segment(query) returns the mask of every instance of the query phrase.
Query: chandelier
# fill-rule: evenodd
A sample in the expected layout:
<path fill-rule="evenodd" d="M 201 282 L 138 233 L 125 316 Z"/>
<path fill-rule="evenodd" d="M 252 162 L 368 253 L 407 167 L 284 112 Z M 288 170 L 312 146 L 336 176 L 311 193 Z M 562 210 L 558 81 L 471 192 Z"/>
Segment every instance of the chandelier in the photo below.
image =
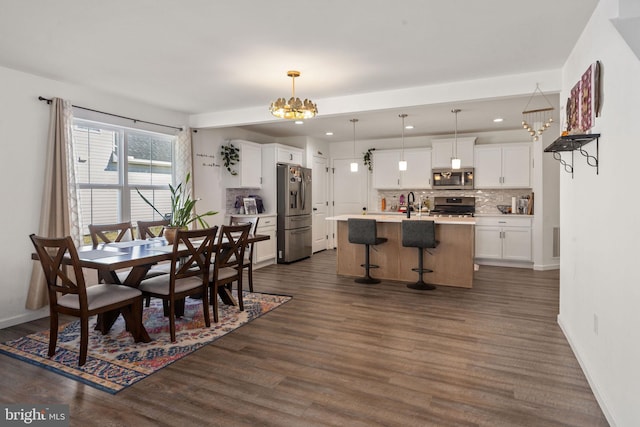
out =
<path fill-rule="evenodd" d="M 528 131 L 533 138 L 534 142 L 538 140 L 543 131 L 550 127 L 553 120 L 553 114 L 554 108 L 552 105 L 540 89 L 538 84 L 536 84 L 536 88 L 530 98 L 522 114 L 523 118 L 522 123 L 523 128 Z M 538 91 L 541 96 L 549 106 L 541 108 L 527 110 L 531 101 Z M 532 128 L 537 125 L 540 126 L 537 130 Z"/>
<path fill-rule="evenodd" d="M 287 76 L 292 77 L 292 96 L 288 101 L 284 98 L 279 98 L 271 104 L 270 111 L 275 117 L 287 119 L 296 119 L 296 120 L 312 118 L 317 114 L 317 105 L 308 99 L 301 100 L 295 96 L 295 78 L 300 76 L 300 71 L 287 71 Z"/>

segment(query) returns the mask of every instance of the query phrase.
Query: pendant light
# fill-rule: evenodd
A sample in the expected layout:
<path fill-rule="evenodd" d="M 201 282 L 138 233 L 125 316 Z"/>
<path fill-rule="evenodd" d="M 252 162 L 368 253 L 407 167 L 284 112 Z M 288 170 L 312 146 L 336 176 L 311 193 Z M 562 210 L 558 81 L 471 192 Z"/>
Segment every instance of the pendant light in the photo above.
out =
<path fill-rule="evenodd" d="M 402 142 L 402 148 L 401 157 L 399 163 L 399 170 L 402 171 L 406 171 L 407 169 L 407 163 L 404 159 L 404 137 L 405 123 L 405 119 L 407 116 L 407 114 L 400 114 L 399 116 L 402 120 L 402 132 L 401 136 Z"/>
<path fill-rule="evenodd" d="M 462 110 L 458 109 L 452 109 L 451 112 L 455 114 L 455 127 L 453 152 L 453 156 L 451 160 L 451 168 L 455 170 L 456 169 L 460 169 L 461 167 L 461 160 L 457 155 L 457 133 L 458 123 L 457 119 L 458 117 L 458 113 Z"/>
<path fill-rule="evenodd" d="M 355 128 L 358 121 L 358 119 L 349 119 L 351 120 L 349 121 L 353 123 L 353 160 L 350 165 L 350 171 L 353 172 L 358 172 L 358 164 L 357 159 L 355 153 L 356 133 Z"/>

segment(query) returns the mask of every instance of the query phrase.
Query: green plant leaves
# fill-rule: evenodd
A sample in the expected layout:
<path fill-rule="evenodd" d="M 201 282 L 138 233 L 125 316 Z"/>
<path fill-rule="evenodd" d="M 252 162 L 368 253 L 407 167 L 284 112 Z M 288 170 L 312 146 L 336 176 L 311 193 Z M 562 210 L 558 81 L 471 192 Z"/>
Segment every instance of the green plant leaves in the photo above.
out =
<path fill-rule="evenodd" d="M 191 176 L 189 172 L 185 178 L 184 182 L 179 184 L 175 187 L 169 184 L 169 188 L 171 193 L 171 211 L 170 226 L 177 227 L 186 227 L 193 222 L 197 220 L 202 227 L 207 228 L 209 227 L 208 223 L 202 218 L 219 213 L 215 211 L 209 211 L 202 214 L 196 214 L 194 212 L 197 199 L 192 199 L 189 184 Z M 143 200 L 157 212 L 161 217 L 165 216 L 136 188 L 136 190 Z"/>

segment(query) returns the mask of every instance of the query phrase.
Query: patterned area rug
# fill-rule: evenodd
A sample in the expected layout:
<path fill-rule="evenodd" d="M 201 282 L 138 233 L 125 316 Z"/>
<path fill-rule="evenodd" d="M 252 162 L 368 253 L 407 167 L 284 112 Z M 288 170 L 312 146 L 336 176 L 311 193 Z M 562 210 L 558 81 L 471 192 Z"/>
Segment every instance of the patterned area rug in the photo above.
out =
<path fill-rule="evenodd" d="M 200 301 L 187 298 L 184 317 L 176 319 L 177 343 L 171 343 L 169 335 L 169 324 L 163 313 L 161 300 L 152 299 L 150 307 L 144 309 L 144 324 L 152 339 L 151 343 L 134 343 L 130 334 L 124 330 L 124 320 L 120 315 L 108 335 L 102 335 L 97 331 L 91 330 L 89 342 L 87 363 L 83 366 L 78 368 L 80 329 L 79 322 L 75 321 L 61 326 L 58 338 L 56 354 L 51 358 L 47 357 L 49 334 L 49 330 L 0 344 L 0 352 L 41 367 L 113 394 L 143 379 L 149 375 L 270 311 L 292 299 L 288 296 L 243 292 L 245 311 L 241 312 L 236 308 L 219 303 L 219 323 L 213 323 L 213 314 L 211 313 L 212 324 L 210 328 L 205 327 Z M 96 323 L 90 319 L 90 328 Z"/>

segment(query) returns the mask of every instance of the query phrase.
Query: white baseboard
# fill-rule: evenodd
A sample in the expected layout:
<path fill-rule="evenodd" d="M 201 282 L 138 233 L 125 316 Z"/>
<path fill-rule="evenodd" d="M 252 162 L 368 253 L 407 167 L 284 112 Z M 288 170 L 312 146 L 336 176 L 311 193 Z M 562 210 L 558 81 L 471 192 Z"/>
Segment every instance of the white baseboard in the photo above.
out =
<path fill-rule="evenodd" d="M 0 319 L 0 329 L 2 329 L 24 323 L 50 316 L 49 315 L 49 309 L 48 305 L 38 310 L 27 310 L 26 312 L 16 316 L 4 319 Z"/>
<path fill-rule="evenodd" d="M 560 264 L 558 263 L 556 264 L 534 264 L 533 269 L 537 271 L 557 270 L 561 269 L 560 268 Z"/>
<path fill-rule="evenodd" d="M 579 364 L 600 407 L 604 415 L 611 427 L 616 427 L 617 425 L 612 414 L 609 410 L 603 395 L 599 391 L 596 383 L 595 383 L 590 375 L 586 365 L 581 357 L 579 352 L 567 329 L 564 324 L 560 315 L 557 315 L 557 322 L 569 344 L 571 349 Z"/>
<path fill-rule="evenodd" d="M 476 258 L 475 261 L 476 264 L 483 265 L 503 267 L 523 268 L 532 269 L 533 267 L 533 263 L 524 261 L 514 261 L 496 260 Z"/>

